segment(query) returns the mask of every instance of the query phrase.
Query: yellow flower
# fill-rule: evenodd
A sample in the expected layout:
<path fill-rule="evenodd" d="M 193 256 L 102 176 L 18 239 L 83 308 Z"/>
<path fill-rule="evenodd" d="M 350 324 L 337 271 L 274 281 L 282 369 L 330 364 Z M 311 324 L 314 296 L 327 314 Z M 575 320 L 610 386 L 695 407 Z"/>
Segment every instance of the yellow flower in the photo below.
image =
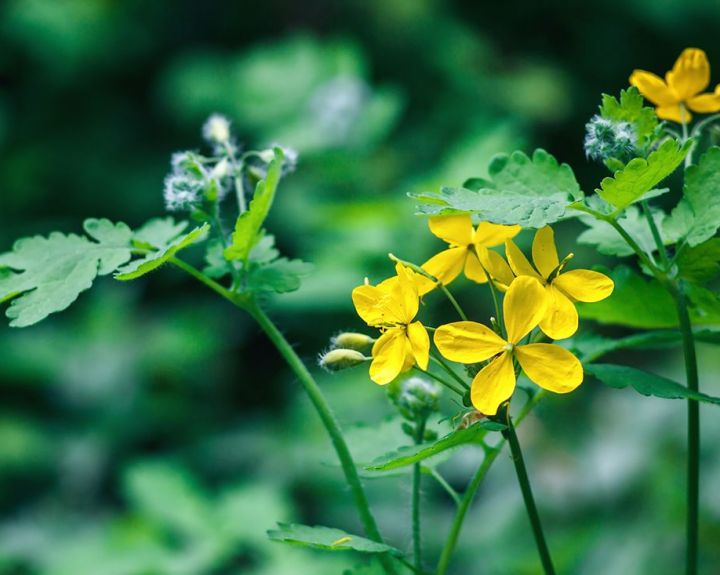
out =
<path fill-rule="evenodd" d="M 397 278 L 387 280 L 376 286 L 362 285 L 355 288 L 351 295 L 358 315 L 369 325 L 380 329 L 383 333 L 374 344 L 372 350 L 373 360 L 370 367 L 370 377 L 375 383 L 383 385 L 389 383 L 401 373 L 408 370 L 416 364 L 425 371 L 428 367 L 430 342 L 427 331 L 420 321 L 413 322 L 419 307 L 419 298 L 418 289 L 410 270 L 398 262 L 396 266 Z"/>
<path fill-rule="evenodd" d="M 563 272 L 564 265 L 571 255 L 560 262 L 554 240 L 553 230 L 547 226 L 536 231 L 532 247 L 533 266 L 512 240 L 506 240 L 506 255 L 513 272 L 518 276 L 528 276 L 536 279 L 544 286 L 548 297 L 548 303 L 546 312 L 539 324 L 543 332 L 553 339 L 562 339 L 572 336 L 578 329 L 578 315 L 574 305 L 574 301 L 595 302 L 605 299 L 612 293 L 614 286 L 613 280 L 601 273 L 582 269 Z"/>
<path fill-rule="evenodd" d="M 516 225 L 508 226 L 482 222 L 475 228 L 469 215 L 437 216 L 429 219 L 429 226 L 432 233 L 449 244 L 449 248 L 437 254 L 420 266 L 446 286 L 464 270 L 466 277 L 478 283 L 486 283 L 488 279 L 484 269 L 488 271 L 502 283 L 508 283 L 512 278 L 510 270 L 501 255 L 487 248 L 500 245 L 507 239 L 514 237 L 522 229 Z"/>
<path fill-rule="evenodd" d="M 708 86 L 710 78 L 710 68 L 705 51 L 695 48 L 686 48 L 677 59 L 672 70 L 666 73 L 665 80 L 650 72 L 642 70 L 634 70 L 629 79 L 631 85 L 636 86 L 643 96 L 656 105 L 656 112 L 659 118 L 679 123 L 691 121 L 692 116 L 688 109 L 700 113 L 710 113 L 720 111 L 720 86 L 712 93 L 700 94 Z"/>
<path fill-rule="evenodd" d="M 499 405 L 510 398 L 515 388 L 516 380 L 513 358 L 517 360 L 527 377 L 544 389 L 557 393 L 566 393 L 572 391 L 583 381 L 583 370 L 579 360 L 567 350 L 555 344 L 539 343 L 518 345 L 519 341 L 536 327 L 545 314 L 548 303 L 547 293 L 537 280 L 523 275 L 515 279 L 508 289 L 504 298 L 503 307 L 507 339 L 503 339 L 487 326 L 475 322 L 463 321 L 440 326 L 433 335 L 435 344 L 444 357 L 450 360 L 468 364 L 484 361 L 493 358 L 473 379 L 471 390 L 471 400 L 476 409 L 486 415 L 495 415 Z"/>

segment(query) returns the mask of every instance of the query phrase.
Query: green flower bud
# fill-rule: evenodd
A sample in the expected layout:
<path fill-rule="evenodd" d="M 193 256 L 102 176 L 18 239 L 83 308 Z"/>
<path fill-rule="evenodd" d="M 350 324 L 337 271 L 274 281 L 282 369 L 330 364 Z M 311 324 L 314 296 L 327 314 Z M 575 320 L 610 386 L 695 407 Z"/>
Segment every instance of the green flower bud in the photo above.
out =
<path fill-rule="evenodd" d="M 331 346 L 336 349 L 339 348 L 354 349 L 352 350 L 362 351 L 371 347 L 375 340 L 369 336 L 361 333 L 349 332 L 342 332 L 331 338 Z"/>
<path fill-rule="evenodd" d="M 420 377 L 415 376 L 402 381 L 399 386 L 390 387 L 390 397 L 397 407 L 403 417 L 410 421 L 416 421 L 425 419 L 432 413 L 439 409 L 439 399 L 442 390 L 440 386 L 433 382 Z"/>
<path fill-rule="evenodd" d="M 333 349 L 320 356 L 318 362 L 320 366 L 330 372 L 334 372 L 353 367 L 361 364 L 371 359 L 356 350 L 348 349 Z"/>

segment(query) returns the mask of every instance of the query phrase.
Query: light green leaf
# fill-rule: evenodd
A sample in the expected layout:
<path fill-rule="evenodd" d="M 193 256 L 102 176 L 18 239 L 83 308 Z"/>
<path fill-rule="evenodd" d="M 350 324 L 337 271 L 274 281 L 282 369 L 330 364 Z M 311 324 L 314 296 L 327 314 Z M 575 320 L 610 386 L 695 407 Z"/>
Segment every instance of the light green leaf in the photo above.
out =
<path fill-rule="evenodd" d="M 312 265 L 300 260 L 289 260 L 286 258 L 279 258 L 269 263 L 251 267 L 247 280 L 247 287 L 248 291 L 260 292 L 271 292 L 284 293 L 297 290 L 301 284 L 301 278 L 309 274 L 314 269 Z"/>
<path fill-rule="evenodd" d="M 608 223 L 591 216 L 583 216 L 579 219 L 590 228 L 579 234 L 577 239 L 578 243 L 593 246 L 602 254 L 623 257 L 634 255 L 634 251 L 616 230 Z M 636 206 L 629 206 L 618 219 L 619 223 L 646 253 L 653 253 L 657 248 L 648 223 L 644 216 Z M 654 210 L 652 214 L 656 225 L 660 228 L 666 215 L 661 210 Z M 664 243 L 668 242 L 663 237 Z"/>
<path fill-rule="evenodd" d="M 678 238 L 684 238 L 690 246 L 696 246 L 713 237 L 720 226 L 720 147 L 715 146 L 710 148 L 700 159 L 697 165 L 690 166 L 686 171 L 683 198 L 673 210 L 665 226 L 669 234 Z"/>
<path fill-rule="evenodd" d="M 608 364 L 592 364 L 583 366 L 585 371 L 606 385 L 617 388 L 624 388 L 631 386 L 639 393 L 643 395 L 669 399 L 692 399 L 698 401 L 720 405 L 720 398 L 713 397 L 703 393 L 692 391 L 675 381 L 647 372 L 632 367 Z"/>
<path fill-rule="evenodd" d="M 701 244 L 691 247 L 684 247 L 680 252 L 677 259 L 678 273 L 679 277 L 686 279 L 692 283 L 703 284 L 711 280 L 720 275 L 720 238 L 712 238 Z"/>
<path fill-rule="evenodd" d="M 138 259 L 133 261 L 119 269 L 115 275 L 115 279 L 124 281 L 136 279 L 156 269 L 168 261 L 179 251 L 206 239 L 210 225 L 206 223 L 186 234 L 175 239 L 169 244 Z"/>
<path fill-rule="evenodd" d="M 140 228 L 133 232 L 133 242 L 140 247 L 147 247 L 160 249 L 166 246 L 182 234 L 188 226 L 188 222 L 185 221 L 175 222 L 171 216 L 164 218 L 155 218 L 148 221 Z"/>
<path fill-rule="evenodd" d="M 75 301 L 80 293 L 90 287 L 97 276 L 110 274 L 131 258 L 131 230 L 123 223 L 115 224 L 105 219 L 90 219 L 85 221 L 84 228 L 90 239 L 72 234 L 66 235 L 56 232 L 50 234 L 47 238 L 39 236 L 22 239 L 15 243 L 13 251 L 0 255 L 0 267 L 9 268 L 13 273 L 0 275 L 0 301 L 13 300 L 6 313 L 11 320 L 10 326 L 23 327 L 37 323 L 52 313 L 64 310 Z"/>
<path fill-rule="evenodd" d="M 258 182 L 251 202 L 247 211 L 238 216 L 232 238 L 232 244 L 223 252 L 227 260 L 247 260 L 253 246 L 259 241 L 261 229 L 270 210 L 280 178 L 284 156 L 281 148 L 274 148 L 274 158 L 269 164 L 266 178 Z"/>
<path fill-rule="evenodd" d="M 511 155 L 501 154 L 492 160 L 488 169 L 490 179 L 474 178 L 465 183 L 476 189 L 458 188 L 444 188 L 438 193 L 429 193 L 413 195 L 419 202 L 418 209 L 420 213 L 432 215 L 461 212 L 479 213 L 481 219 L 500 224 L 517 224 L 527 227 L 538 228 L 566 217 L 566 209 L 569 204 L 582 198 L 583 194 L 570 167 L 566 164 L 559 164 L 555 158 L 543 150 L 537 149 L 531 158 L 518 150 Z"/>
<path fill-rule="evenodd" d="M 600 109 L 600 115 L 607 119 L 622 122 L 628 122 L 633 125 L 636 135 L 636 145 L 641 148 L 645 146 L 652 137 L 658 125 L 658 120 L 654 109 L 644 105 L 644 99 L 635 86 L 621 91 L 619 100 L 611 95 L 603 94 Z"/>
<path fill-rule="evenodd" d="M 385 544 L 376 542 L 338 529 L 321 526 L 312 526 L 293 524 L 278 523 L 278 529 L 268 531 L 268 537 L 273 541 L 289 543 L 296 545 L 332 551 L 354 550 L 363 553 L 388 553 L 398 556 L 403 556 L 402 552 L 397 549 Z"/>
<path fill-rule="evenodd" d="M 604 178 L 601 183 L 601 189 L 595 190 L 603 199 L 620 209 L 640 200 L 645 194 L 653 189 L 663 180 L 675 171 L 689 151 L 692 142 L 688 141 L 682 147 L 676 140 L 668 140 L 646 158 L 636 158 L 627 163 L 624 169 L 615 173 L 613 177 Z"/>
<path fill-rule="evenodd" d="M 469 443 L 481 444 L 488 431 L 500 431 L 506 428 L 500 423 L 489 421 L 482 421 L 465 429 L 457 430 L 452 432 L 430 445 L 425 444 L 405 446 L 381 456 L 365 467 L 368 471 L 386 471 L 414 464 L 418 462 L 458 446 Z"/>

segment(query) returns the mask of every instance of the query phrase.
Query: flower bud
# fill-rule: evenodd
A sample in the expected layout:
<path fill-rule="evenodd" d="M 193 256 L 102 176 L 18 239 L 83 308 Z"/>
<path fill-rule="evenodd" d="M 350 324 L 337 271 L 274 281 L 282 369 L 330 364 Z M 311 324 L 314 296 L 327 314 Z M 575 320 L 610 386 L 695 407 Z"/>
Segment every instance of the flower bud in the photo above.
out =
<path fill-rule="evenodd" d="M 331 344 L 332 348 L 344 348 L 362 351 L 371 347 L 375 340 L 369 336 L 361 333 L 349 332 L 342 332 L 331 338 Z"/>
<path fill-rule="evenodd" d="M 213 114 L 206 121 L 202 128 L 202 136 L 208 143 L 222 145 L 229 143 L 231 135 L 230 126 L 230 122 L 225 116 L 218 114 Z"/>
<path fill-rule="evenodd" d="M 391 398 L 404 418 L 411 421 L 425 419 L 432 413 L 439 409 L 439 400 L 441 392 L 440 386 L 433 382 L 420 377 L 416 376 L 403 380 L 397 388 L 391 388 Z"/>
<path fill-rule="evenodd" d="M 165 178 L 164 185 L 164 198 L 167 211 L 191 210 L 199 205 L 202 199 L 203 181 L 195 179 L 186 175 L 170 174 Z"/>
<path fill-rule="evenodd" d="M 636 135 L 634 127 L 629 122 L 615 121 L 596 115 L 586 124 L 586 134 L 584 142 L 585 153 L 588 158 L 599 161 L 605 161 L 611 158 L 626 161 L 636 155 Z"/>
<path fill-rule="evenodd" d="M 349 349 L 333 349 L 320 356 L 318 362 L 320 366 L 330 372 L 334 372 L 353 367 L 362 364 L 370 359 L 365 356 L 357 350 Z"/>

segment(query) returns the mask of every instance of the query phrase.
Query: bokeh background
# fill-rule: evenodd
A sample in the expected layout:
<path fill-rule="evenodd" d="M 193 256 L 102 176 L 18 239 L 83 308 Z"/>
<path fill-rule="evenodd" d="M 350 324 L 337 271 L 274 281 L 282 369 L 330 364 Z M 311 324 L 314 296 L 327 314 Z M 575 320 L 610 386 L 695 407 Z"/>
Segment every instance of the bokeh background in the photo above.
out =
<path fill-rule="evenodd" d="M 387 251 L 419 262 L 441 247 L 405 195 L 483 175 L 493 153 L 542 147 L 573 166 L 584 189 L 591 190 L 604 172 L 583 158 L 583 126 L 596 109 L 601 92 L 618 93 L 635 66 L 663 73 L 686 45 L 705 48 L 720 82 L 720 3 L 716 0 L 589 0 L 582 3 L 403 0 L 219 1 L 6 0 L 0 3 L 0 252 L 10 248 L 14 238 L 54 230 L 79 231 L 83 218 L 102 216 L 136 225 L 163 212 L 162 183 L 172 151 L 200 147 L 200 124 L 213 111 L 228 115 L 241 141 L 254 148 L 278 142 L 300 151 L 298 171 L 283 182 L 270 224 L 284 252 L 316 264 L 301 290 L 272 302 L 272 313 L 302 356 L 311 363 L 336 330 L 363 328 L 351 307 L 349 291 L 367 275 L 376 280 L 390 274 Z M 364 558 L 344 553 L 325 555 L 268 542 L 264 532 L 280 519 L 360 530 L 332 450 L 315 415 L 278 355 L 250 320 L 170 268 L 129 286 L 103 280 L 68 311 L 27 330 L 0 329 L 0 573 L 4 575 L 331 575 L 362 564 Z M 536 494 L 560 571 L 567 574 L 677 574 L 683 570 L 685 404 L 643 397 L 588 381 L 574 395 L 547 399 L 521 430 Z M 452 573 L 536 574 L 539 566 L 509 459 L 501 456 L 480 491 L 461 538 Z M 357 458 L 364 462 L 406 442 L 384 392 L 361 369 L 319 378 L 339 414 Z M 720 570 L 720 417 L 713 406 L 703 408 L 702 573 Z M 393 545 L 409 549 L 409 476 L 403 473 L 366 480 L 382 528 Z M 423 494 L 426 554 L 431 564 L 437 557 L 453 512 L 453 501 L 428 477 Z M 470 446 L 435 464 L 454 486 L 461 490 L 482 454 Z M 683 380 L 676 352 L 648 353 L 617 358 Z M 712 348 L 701 346 L 702 386 L 719 395 L 720 360 Z M 578 264 L 609 263 L 573 243 L 577 227 L 559 226 L 560 251 L 576 251 Z M 486 292 L 459 282 L 458 297 L 479 318 L 490 310 Z M 451 317 L 443 302 L 430 302 L 428 313 L 438 321 Z M 374 573 L 370 564 L 354 573 Z"/>

